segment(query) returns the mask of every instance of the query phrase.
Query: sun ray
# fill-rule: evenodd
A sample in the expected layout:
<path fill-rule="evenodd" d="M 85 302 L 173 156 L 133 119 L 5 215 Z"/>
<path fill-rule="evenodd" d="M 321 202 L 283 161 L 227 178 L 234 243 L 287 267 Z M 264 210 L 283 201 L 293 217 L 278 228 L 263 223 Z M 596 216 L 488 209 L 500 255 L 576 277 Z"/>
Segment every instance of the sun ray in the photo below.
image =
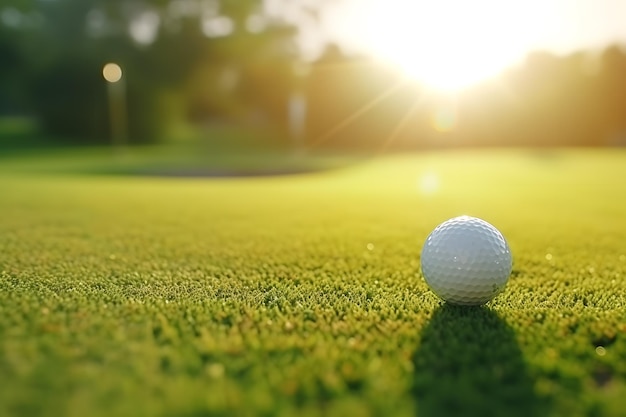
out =
<path fill-rule="evenodd" d="M 364 114 L 385 99 L 395 92 L 406 83 L 402 80 L 397 82 L 377 97 L 366 103 L 352 114 L 323 134 L 313 140 L 310 146 L 315 147 L 320 145 L 326 142 L 340 131 L 355 121 Z"/>
<path fill-rule="evenodd" d="M 379 154 L 383 152 L 393 143 L 404 127 L 411 118 L 422 104 L 424 104 L 426 94 L 423 90 L 418 97 L 415 102 L 407 111 L 402 117 L 396 126 L 388 136 L 382 144 L 379 150 Z"/>
<path fill-rule="evenodd" d="M 315 71 L 328 71 L 341 70 L 353 68 L 358 67 L 358 68 L 369 67 L 379 67 L 383 64 L 375 60 L 367 59 L 360 60 L 351 60 L 347 61 L 345 60 L 337 62 L 326 62 L 322 61 L 315 63 Z"/>

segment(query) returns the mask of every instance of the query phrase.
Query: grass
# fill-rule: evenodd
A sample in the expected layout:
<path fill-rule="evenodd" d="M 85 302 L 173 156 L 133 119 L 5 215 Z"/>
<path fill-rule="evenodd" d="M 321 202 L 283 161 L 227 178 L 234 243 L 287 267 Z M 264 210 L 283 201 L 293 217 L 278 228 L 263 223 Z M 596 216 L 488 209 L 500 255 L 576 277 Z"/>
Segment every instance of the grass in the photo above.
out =
<path fill-rule="evenodd" d="M 75 147 L 50 146 L 43 152 L 34 145 L 29 148 L 25 147 L 17 151 L 3 153 L 0 145 L 0 173 L 5 172 L 12 174 L 83 174 L 118 176 L 187 177 L 220 177 L 273 176 L 310 173 L 345 167 L 363 159 L 363 156 L 322 153 L 311 155 L 277 146 L 272 148 L 246 147 L 238 146 L 228 147 L 195 143 L 184 143 L 171 145 L 151 145 L 113 149 L 105 146 Z"/>
<path fill-rule="evenodd" d="M 13 416 L 255 416 L 415 416 L 473 415 L 625 416 L 626 404 L 626 152 L 612 151 L 558 151 L 542 154 L 523 151 L 466 151 L 385 157 L 340 170 L 284 177 L 179 179 L 80 174 L 78 169 L 36 171 L 37 160 L 2 160 L 0 176 L 0 415 Z M 441 303 L 427 288 L 419 271 L 419 253 L 425 236 L 440 222 L 462 213 L 484 218 L 498 227 L 508 239 L 514 256 L 514 270 L 506 290 L 484 308 L 458 308 Z"/>

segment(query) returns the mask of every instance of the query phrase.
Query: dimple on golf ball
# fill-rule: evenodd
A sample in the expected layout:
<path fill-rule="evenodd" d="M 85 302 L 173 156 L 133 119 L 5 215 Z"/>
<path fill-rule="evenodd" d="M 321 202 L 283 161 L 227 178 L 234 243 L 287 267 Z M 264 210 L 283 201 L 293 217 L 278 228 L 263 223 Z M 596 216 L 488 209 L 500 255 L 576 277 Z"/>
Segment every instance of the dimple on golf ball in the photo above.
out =
<path fill-rule="evenodd" d="M 480 305 L 489 301 L 503 290 L 509 278 L 512 267 L 512 257 L 509 246 L 502 234 L 491 224 L 478 218 L 467 216 L 459 216 L 446 221 L 437 226 L 426 239 L 421 254 L 421 268 L 426 283 L 437 296 L 450 303 L 461 305 Z"/>

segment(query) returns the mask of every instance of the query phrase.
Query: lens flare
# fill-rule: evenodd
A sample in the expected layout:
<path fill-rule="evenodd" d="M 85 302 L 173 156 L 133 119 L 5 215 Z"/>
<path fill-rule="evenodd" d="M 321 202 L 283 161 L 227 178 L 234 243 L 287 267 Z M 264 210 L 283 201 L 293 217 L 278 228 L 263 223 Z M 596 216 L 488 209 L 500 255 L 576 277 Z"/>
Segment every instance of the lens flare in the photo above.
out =
<path fill-rule="evenodd" d="M 111 83 L 115 83 L 120 81 L 122 77 L 122 69 L 118 64 L 114 63 L 107 63 L 103 68 L 103 76 L 106 81 Z"/>
<path fill-rule="evenodd" d="M 440 182 L 439 177 L 435 172 L 431 171 L 427 171 L 419 178 L 418 183 L 418 188 L 420 193 L 424 195 L 429 195 L 433 194 L 439 190 L 440 186 Z"/>

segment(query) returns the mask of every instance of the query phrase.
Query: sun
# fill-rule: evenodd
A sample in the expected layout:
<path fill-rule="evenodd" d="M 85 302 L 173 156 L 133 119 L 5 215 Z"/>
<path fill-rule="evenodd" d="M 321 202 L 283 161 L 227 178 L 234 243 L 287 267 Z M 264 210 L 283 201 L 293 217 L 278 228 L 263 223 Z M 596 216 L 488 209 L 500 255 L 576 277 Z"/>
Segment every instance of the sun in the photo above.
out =
<path fill-rule="evenodd" d="M 355 32 L 368 52 L 398 67 L 408 76 L 433 89 L 454 92 L 494 76 L 523 57 L 529 48 L 528 29 L 518 22 L 527 22 L 522 8 L 513 9 L 510 3 L 497 0 L 431 0 L 427 1 L 383 0 L 369 0 L 360 12 L 360 29 Z"/>

